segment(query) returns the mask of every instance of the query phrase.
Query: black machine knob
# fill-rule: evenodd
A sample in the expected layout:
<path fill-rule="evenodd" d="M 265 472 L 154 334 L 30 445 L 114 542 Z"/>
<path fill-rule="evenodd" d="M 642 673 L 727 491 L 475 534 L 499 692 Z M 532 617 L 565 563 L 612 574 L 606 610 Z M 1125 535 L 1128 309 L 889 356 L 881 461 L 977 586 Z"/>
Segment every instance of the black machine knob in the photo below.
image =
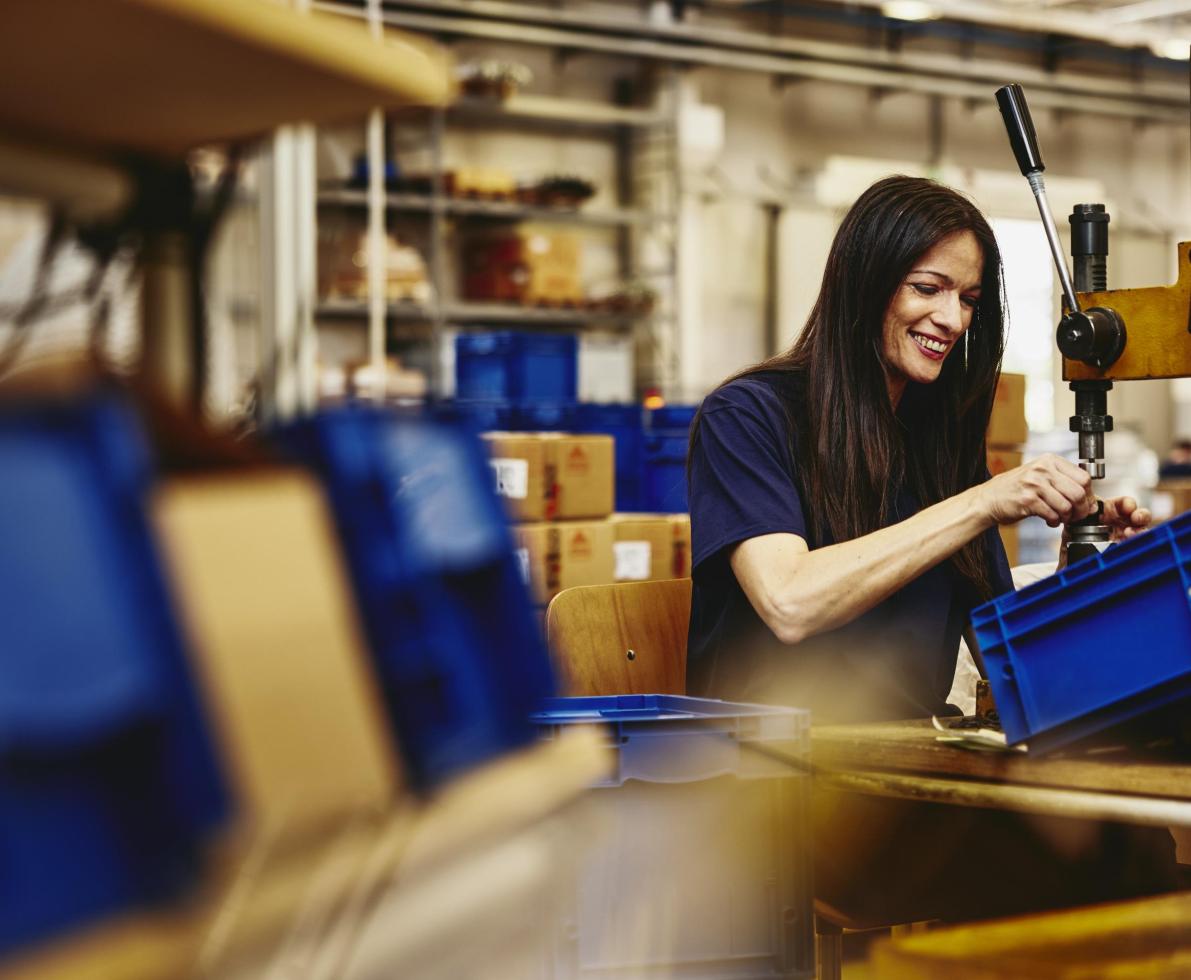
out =
<path fill-rule="evenodd" d="M 1124 349 L 1126 341 L 1126 332 L 1124 322 L 1116 312 L 1107 308 L 1093 307 L 1083 311 L 1068 312 L 1060 322 L 1056 335 L 1057 346 L 1064 357 L 1085 363 L 1099 369 L 1107 368 L 1117 360 Z"/>
<path fill-rule="evenodd" d="M 1027 177 L 1030 173 L 1042 172 L 1045 168 L 1040 151 L 1035 130 L 1023 90 L 1019 84 L 1013 83 L 996 90 L 996 99 L 1005 124 L 1010 143 L 1022 174 Z"/>

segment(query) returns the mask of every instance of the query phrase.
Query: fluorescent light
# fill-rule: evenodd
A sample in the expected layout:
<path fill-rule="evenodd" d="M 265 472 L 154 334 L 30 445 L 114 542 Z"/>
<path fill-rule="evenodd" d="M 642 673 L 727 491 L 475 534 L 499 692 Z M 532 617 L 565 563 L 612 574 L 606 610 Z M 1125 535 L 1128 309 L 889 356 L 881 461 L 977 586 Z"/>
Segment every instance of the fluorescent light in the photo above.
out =
<path fill-rule="evenodd" d="M 1191 60 L 1191 39 L 1175 37 L 1151 42 L 1151 49 L 1157 56 L 1174 60 Z"/>
<path fill-rule="evenodd" d="M 922 21 L 934 19 L 939 16 L 939 12 L 933 5 L 922 0 L 886 0 L 881 5 L 881 13 L 887 18 L 905 21 Z"/>

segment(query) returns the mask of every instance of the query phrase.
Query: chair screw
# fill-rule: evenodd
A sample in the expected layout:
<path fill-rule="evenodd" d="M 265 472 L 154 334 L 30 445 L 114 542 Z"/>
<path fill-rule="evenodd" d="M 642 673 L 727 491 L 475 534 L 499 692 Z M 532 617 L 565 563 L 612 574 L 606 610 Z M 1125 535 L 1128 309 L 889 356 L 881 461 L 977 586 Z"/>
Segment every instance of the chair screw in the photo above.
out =
<path fill-rule="evenodd" d="M 635 660 L 636 656 L 635 651 L 629 648 L 626 655 L 628 660 L 631 661 Z"/>

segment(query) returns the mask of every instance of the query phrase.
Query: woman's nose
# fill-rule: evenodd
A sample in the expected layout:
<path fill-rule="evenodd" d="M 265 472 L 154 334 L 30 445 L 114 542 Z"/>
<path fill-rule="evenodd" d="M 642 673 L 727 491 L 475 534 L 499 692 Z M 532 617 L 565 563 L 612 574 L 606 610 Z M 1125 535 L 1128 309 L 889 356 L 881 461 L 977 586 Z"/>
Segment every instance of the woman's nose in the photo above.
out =
<path fill-rule="evenodd" d="M 953 332 L 961 331 L 964 325 L 963 304 L 958 294 L 948 290 L 944 290 L 937 294 L 938 302 L 933 311 L 933 319 L 936 324 Z"/>

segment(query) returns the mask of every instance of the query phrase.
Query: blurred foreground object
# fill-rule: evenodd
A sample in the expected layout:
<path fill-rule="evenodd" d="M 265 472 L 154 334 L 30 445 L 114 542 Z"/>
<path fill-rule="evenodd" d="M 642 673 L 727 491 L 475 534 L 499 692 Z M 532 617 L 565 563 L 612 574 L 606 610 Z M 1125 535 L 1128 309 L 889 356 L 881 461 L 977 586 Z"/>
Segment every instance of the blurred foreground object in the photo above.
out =
<path fill-rule="evenodd" d="M 578 887 L 565 905 L 552 976 L 563 979 L 614 975 L 792 980 L 814 977 L 810 827 L 810 776 L 804 767 L 809 751 L 809 713 L 802 710 L 664 695 L 629 695 L 550 699 L 535 717 L 545 738 L 555 738 L 574 726 L 603 725 L 617 764 L 613 776 L 598 783 L 590 795 L 607 832 L 582 863 Z"/>
<path fill-rule="evenodd" d="M 123 246 L 134 246 L 143 275 L 141 369 L 173 401 L 197 411 L 202 404 L 207 361 L 203 283 L 206 255 L 215 228 L 232 195 L 237 169 L 233 152 L 218 190 L 206 201 L 199 196 L 183 155 L 200 144 L 254 140 L 283 123 L 330 121 L 377 106 L 445 103 L 453 93 L 446 60 L 429 45 L 406 38 L 374 38 L 365 26 L 260 0 L 66 0 L 52 5 L 20 4 L 8 12 L 0 41 L 0 188 L 45 199 L 56 212 L 58 224 L 96 252 L 101 269 Z"/>
<path fill-rule="evenodd" d="M 426 788 L 509 749 L 529 743 L 535 734 L 527 718 L 542 698 L 554 693 L 554 681 L 543 642 L 538 632 L 487 461 L 476 439 L 461 428 L 430 419 L 356 407 L 326 412 L 290 426 L 279 435 L 283 444 L 322 477 L 337 521 L 373 655 L 376 674 L 413 783 Z"/>
<path fill-rule="evenodd" d="M 1191 893 L 983 923 L 902 936 L 881 942 L 872 953 L 873 975 L 881 980 L 1021 980 L 1032 977 L 1077 977 L 1088 980 L 1127 977 L 1171 977 L 1191 975 Z"/>
<path fill-rule="evenodd" d="M 198 883 L 203 846 L 226 817 L 228 804 L 161 569 L 146 514 L 150 469 L 146 444 L 130 406 L 111 394 L 80 402 L 45 401 L 6 406 L 0 418 L 0 621 L 0 830 L 5 856 L 0 863 L 0 954 L 93 918 L 149 902 L 176 899 Z"/>

